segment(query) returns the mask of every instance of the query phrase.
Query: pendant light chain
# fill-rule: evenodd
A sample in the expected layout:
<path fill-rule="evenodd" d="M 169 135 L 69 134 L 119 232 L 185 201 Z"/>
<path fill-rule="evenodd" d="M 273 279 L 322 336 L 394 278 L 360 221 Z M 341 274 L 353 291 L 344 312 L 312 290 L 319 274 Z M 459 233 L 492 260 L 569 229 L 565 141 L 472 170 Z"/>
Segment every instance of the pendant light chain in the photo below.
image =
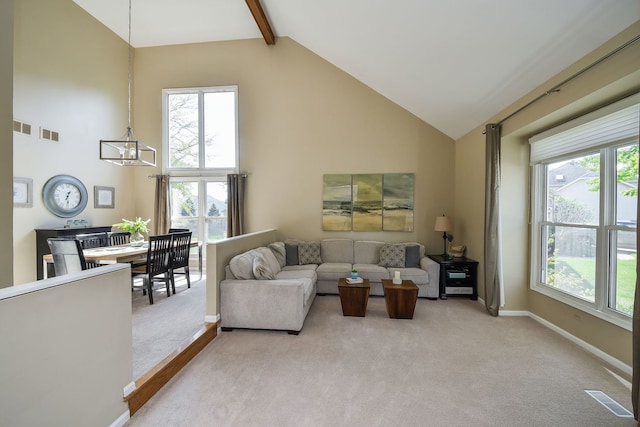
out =
<path fill-rule="evenodd" d="M 133 132 L 132 125 L 132 92 L 133 48 L 131 44 L 132 24 L 132 0 L 129 0 L 128 23 L 128 63 L 127 76 L 128 84 L 127 88 L 128 94 L 128 124 L 126 134 L 119 139 L 112 140 L 100 139 L 100 159 L 121 166 L 156 166 L 156 149 L 137 140 Z"/>

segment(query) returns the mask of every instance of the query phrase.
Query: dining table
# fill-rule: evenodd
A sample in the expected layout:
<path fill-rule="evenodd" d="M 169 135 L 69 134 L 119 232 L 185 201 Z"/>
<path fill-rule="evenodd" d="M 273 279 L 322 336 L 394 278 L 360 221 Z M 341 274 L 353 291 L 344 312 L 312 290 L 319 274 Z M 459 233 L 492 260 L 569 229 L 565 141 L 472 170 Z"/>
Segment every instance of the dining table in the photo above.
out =
<path fill-rule="evenodd" d="M 141 246 L 126 245 L 122 245 L 90 248 L 84 249 L 83 254 L 86 261 L 94 261 L 101 264 L 128 263 L 139 260 L 144 259 L 148 251 L 148 242 L 144 242 Z M 202 242 L 198 241 L 191 241 L 190 248 L 198 248 L 198 261 L 199 281 L 202 277 Z M 48 264 L 53 264 L 53 258 L 52 254 L 46 254 L 42 256 L 44 279 L 48 278 Z"/>

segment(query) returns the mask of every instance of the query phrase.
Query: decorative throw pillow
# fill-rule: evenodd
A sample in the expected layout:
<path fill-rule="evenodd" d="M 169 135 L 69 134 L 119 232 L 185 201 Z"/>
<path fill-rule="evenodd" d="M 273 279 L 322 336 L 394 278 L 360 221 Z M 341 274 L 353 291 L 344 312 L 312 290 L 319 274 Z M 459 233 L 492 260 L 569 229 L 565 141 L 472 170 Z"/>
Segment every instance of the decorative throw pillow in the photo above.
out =
<path fill-rule="evenodd" d="M 299 265 L 298 245 L 291 244 L 285 242 L 285 254 L 286 264 L 287 266 L 294 265 Z"/>
<path fill-rule="evenodd" d="M 283 268 L 286 264 L 286 251 L 284 242 L 275 242 L 268 245 L 268 248 L 272 251 L 276 258 L 281 268 Z"/>
<path fill-rule="evenodd" d="M 275 276 L 264 257 L 261 255 L 259 255 L 254 258 L 253 263 L 253 272 L 257 280 L 274 280 Z"/>
<path fill-rule="evenodd" d="M 238 255 L 234 256 L 230 261 L 229 266 L 231 271 L 236 278 L 242 280 L 246 280 L 255 279 L 255 276 L 253 272 L 253 262 L 255 258 L 258 254 L 256 250 L 253 249 Z"/>
<path fill-rule="evenodd" d="M 379 265 L 385 267 L 395 267 L 400 268 L 405 266 L 405 246 L 400 244 L 386 244 L 381 247 L 380 252 L 380 260 Z"/>
<path fill-rule="evenodd" d="M 313 264 L 321 264 L 322 262 L 320 251 L 320 242 L 316 241 L 310 242 L 301 242 L 298 247 L 299 261 L 300 265 Z"/>
<path fill-rule="evenodd" d="M 416 245 L 407 245 L 405 251 L 405 267 L 410 268 L 420 268 L 420 247 Z"/>

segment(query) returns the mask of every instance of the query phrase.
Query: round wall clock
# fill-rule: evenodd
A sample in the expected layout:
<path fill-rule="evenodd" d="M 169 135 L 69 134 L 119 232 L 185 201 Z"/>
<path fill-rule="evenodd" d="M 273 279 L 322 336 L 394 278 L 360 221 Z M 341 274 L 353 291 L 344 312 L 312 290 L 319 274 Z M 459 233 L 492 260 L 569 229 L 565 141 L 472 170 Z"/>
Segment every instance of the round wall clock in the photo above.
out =
<path fill-rule="evenodd" d="M 76 216 L 84 210 L 87 204 L 88 198 L 88 193 L 83 183 L 78 179 L 69 175 L 56 175 L 48 180 L 43 187 L 43 198 L 45 206 L 50 212 L 59 217 L 67 218 Z"/>

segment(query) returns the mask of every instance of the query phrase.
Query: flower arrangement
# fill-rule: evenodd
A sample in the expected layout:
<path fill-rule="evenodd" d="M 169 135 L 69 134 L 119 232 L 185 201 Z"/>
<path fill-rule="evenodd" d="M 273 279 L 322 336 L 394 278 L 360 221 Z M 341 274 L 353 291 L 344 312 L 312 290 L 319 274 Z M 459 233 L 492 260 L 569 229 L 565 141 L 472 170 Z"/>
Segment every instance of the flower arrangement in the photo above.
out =
<path fill-rule="evenodd" d="M 143 233 L 148 233 L 148 223 L 150 222 L 150 218 L 144 221 L 139 217 L 136 217 L 133 221 L 131 220 L 123 219 L 121 223 L 112 224 L 113 226 L 118 228 L 131 234 L 130 239 L 132 247 L 133 246 L 141 245 L 144 241 Z"/>
<path fill-rule="evenodd" d="M 148 233 L 148 224 L 150 221 L 150 219 L 143 221 L 140 217 L 136 217 L 136 219 L 132 221 L 131 220 L 123 219 L 121 223 L 113 224 L 113 226 L 118 228 L 124 231 L 130 232 L 132 235 L 136 233 Z"/>

